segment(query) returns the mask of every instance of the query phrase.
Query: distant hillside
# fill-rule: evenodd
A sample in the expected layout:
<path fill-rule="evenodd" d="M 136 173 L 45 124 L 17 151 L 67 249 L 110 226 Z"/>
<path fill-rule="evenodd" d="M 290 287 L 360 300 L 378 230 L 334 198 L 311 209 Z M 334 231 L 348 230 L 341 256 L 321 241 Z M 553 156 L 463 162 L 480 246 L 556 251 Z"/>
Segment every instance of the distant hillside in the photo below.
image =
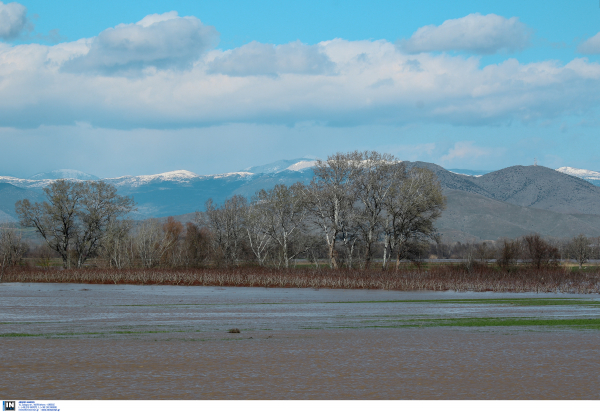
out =
<path fill-rule="evenodd" d="M 513 238 L 536 232 L 542 235 L 560 238 L 573 237 L 581 233 L 590 236 L 600 236 L 600 215 L 589 215 L 567 214 L 515 205 L 485 197 L 477 194 L 454 190 L 446 190 L 447 202 L 447 208 L 440 219 L 436 222 L 436 226 L 446 241 L 454 241 L 495 240 L 502 237 Z"/>
<path fill-rule="evenodd" d="M 477 178 L 477 184 L 491 194 L 492 198 L 517 205 L 549 210 L 562 213 L 600 214 L 600 188 L 593 185 L 579 178 L 561 173 L 543 166 L 513 166 Z"/>
<path fill-rule="evenodd" d="M 459 190 L 506 202 L 511 204 L 564 213 L 595 214 L 600 215 L 600 188 L 584 180 L 541 166 L 514 166 L 489 173 L 479 177 L 455 174 L 435 164 L 422 162 L 408 162 L 409 166 L 425 167 L 435 172 L 445 190 Z"/>
<path fill-rule="evenodd" d="M 0 183 L 0 222 L 16 221 L 17 217 L 15 211 L 15 203 L 19 200 L 28 199 L 33 202 L 38 202 L 44 199 L 42 194 L 31 190 L 23 189 L 7 183 Z"/>
<path fill-rule="evenodd" d="M 467 173 L 450 171 L 432 163 L 418 162 L 407 162 L 407 167 L 425 167 L 435 172 L 448 198 L 448 207 L 436 225 L 448 240 L 487 239 L 492 240 L 502 237 L 514 237 L 533 232 L 549 236 L 570 237 L 580 233 L 600 236 L 600 187 L 596 187 L 581 178 L 539 166 L 515 166 L 473 177 Z M 219 204 L 237 193 L 250 199 L 259 189 L 269 189 L 278 184 L 290 185 L 296 182 L 309 183 L 313 176 L 311 167 L 315 162 L 310 159 L 301 159 L 283 160 L 262 166 L 251 167 L 239 172 L 203 176 L 183 170 L 151 175 L 118 177 L 103 180 L 115 185 L 121 195 L 134 196 L 138 210 L 131 216 L 136 219 L 187 215 L 184 219 L 189 220 L 195 210 L 204 210 L 205 202 L 210 198 Z M 0 220 L 4 215 L 15 218 L 14 203 L 18 200 L 26 197 L 34 201 L 43 201 L 42 188 L 54 181 L 0 177 Z"/>

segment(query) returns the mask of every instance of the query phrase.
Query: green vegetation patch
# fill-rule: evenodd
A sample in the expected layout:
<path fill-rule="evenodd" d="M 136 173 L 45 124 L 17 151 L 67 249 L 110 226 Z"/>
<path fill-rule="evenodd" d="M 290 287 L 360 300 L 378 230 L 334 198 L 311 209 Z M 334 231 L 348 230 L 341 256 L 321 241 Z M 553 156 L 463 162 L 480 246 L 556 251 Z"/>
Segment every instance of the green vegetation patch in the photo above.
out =
<path fill-rule="evenodd" d="M 433 320 L 428 326 L 475 327 L 507 327 L 532 326 L 555 327 L 572 327 L 583 328 L 600 329 L 600 319 L 590 318 L 581 318 L 577 319 L 569 318 L 551 319 L 529 318 L 460 318 L 456 319 L 445 319 Z"/>
<path fill-rule="evenodd" d="M 592 318 L 552 318 L 554 319 L 516 317 L 511 318 L 486 317 L 488 318 L 445 318 L 423 319 L 423 318 L 408 320 L 404 319 L 390 320 L 385 324 L 366 326 L 341 326 L 338 328 L 392 328 L 427 327 L 558 327 L 573 328 L 600 329 L 600 319 Z"/>
<path fill-rule="evenodd" d="M 516 299 L 443 299 L 421 300 L 399 300 L 367 301 L 328 302 L 324 303 L 334 304 L 332 303 L 340 304 L 373 303 L 424 303 L 447 304 L 477 304 L 500 305 L 525 306 L 552 306 L 567 305 L 590 306 L 600 306 L 600 300 L 596 300 L 577 298 L 518 298 Z"/>

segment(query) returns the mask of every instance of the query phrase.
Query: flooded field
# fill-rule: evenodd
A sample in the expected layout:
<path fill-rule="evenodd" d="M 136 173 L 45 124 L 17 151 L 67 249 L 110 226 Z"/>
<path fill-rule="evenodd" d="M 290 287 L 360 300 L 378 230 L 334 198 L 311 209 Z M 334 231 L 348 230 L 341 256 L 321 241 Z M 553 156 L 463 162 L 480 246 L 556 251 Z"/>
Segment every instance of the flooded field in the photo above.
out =
<path fill-rule="evenodd" d="M 596 295 L 573 295 L 379 291 L 107 285 L 0 283 L 0 355 L 4 377 L 0 382 L 0 392 L 6 398 L 35 399 L 600 399 L 600 298 Z M 227 333 L 237 327 L 242 333 Z"/>

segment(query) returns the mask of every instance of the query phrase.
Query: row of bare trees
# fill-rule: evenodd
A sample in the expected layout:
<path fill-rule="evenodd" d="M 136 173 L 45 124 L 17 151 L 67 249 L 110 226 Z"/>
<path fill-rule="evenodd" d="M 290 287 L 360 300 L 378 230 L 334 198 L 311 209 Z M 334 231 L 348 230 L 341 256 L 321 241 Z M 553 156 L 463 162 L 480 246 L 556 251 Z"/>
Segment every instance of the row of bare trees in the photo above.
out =
<path fill-rule="evenodd" d="M 521 262 L 527 263 L 537 268 L 554 264 L 566 259 L 575 260 L 581 269 L 583 265 L 591 259 L 600 260 L 600 238 L 587 237 L 581 234 L 570 239 L 543 239 L 539 234 L 532 234 L 516 239 L 503 239 L 497 242 L 463 243 L 446 244 L 442 243 L 430 244 L 429 254 L 439 258 L 461 259 L 467 261 L 473 261 L 484 263 L 495 261 L 499 266 L 507 268 L 514 266 Z"/>
<path fill-rule="evenodd" d="M 16 203 L 16 210 L 22 226 L 35 228 L 50 249 L 62 259 L 64 267 L 81 267 L 89 258 L 102 257 L 110 266 L 118 268 L 136 266 L 151 267 L 160 265 L 187 266 L 213 264 L 236 265 L 251 261 L 259 265 L 288 268 L 295 259 L 302 257 L 317 263 L 319 258 L 326 258 L 332 268 L 347 267 L 371 267 L 374 257 L 382 255 L 384 270 L 394 258 L 397 264 L 436 238 L 433 222 L 440 215 L 446 201 L 435 174 L 426 169 L 408 168 L 394 156 L 372 152 L 336 153 L 323 161 L 317 161 L 313 169 L 314 177 L 310 184 L 276 185 L 273 189 L 259 191 L 250 199 L 237 195 L 218 205 L 209 199 L 203 212 L 196 213 L 196 221 L 183 224 L 172 219 L 162 224 L 155 218 L 139 223 L 121 219 L 134 209 L 133 199 L 117 195 L 116 188 L 103 182 L 78 182 L 59 180 L 45 189 L 47 202 L 31 204 L 27 199 Z"/>
<path fill-rule="evenodd" d="M 258 191 L 250 200 L 237 194 L 219 205 L 210 200 L 206 203 L 204 212 L 197 212 L 195 221 L 184 224 L 171 218 L 166 220 L 151 219 L 140 222 L 122 219 L 134 209 L 133 199 L 117 195 L 116 188 L 104 182 L 78 182 L 59 180 L 45 189 L 47 202 L 31 204 L 27 199 L 16 203 L 16 210 L 22 226 L 35 228 L 45 242 L 45 247 L 32 249 L 47 261 L 51 253 L 62 259 L 64 267 L 80 267 L 90 258 L 100 259 L 113 268 L 142 267 L 193 267 L 211 265 L 238 265 L 246 263 L 286 268 L 299 258 L 307 259 L 317 265 L 319 260 L 326 260 L 331 268 L 372 267 L 374 259 L 379 259 L 384 270 L 394 261 L 396 269 L 402 260 L 423 258 L 431 256 L 462 258 L 469 262 L 495 260 L 500 266 L 511 267 L 521 260 L 539 268 L 565 258 L 575 259 L 580 267 L 591 258 L 600 258 L 600 241 L 580 235 L 568 242 L 551 242 L 536 235 L 490 243 L 444 245 L 435 233 L 434 222 L 441 214 L 445 203 L 440 184 L 435 175 L 427 169 L 410 168 L 391 155 L 374 152 L 335 153 L 313 167 L 314 177 L 310 184 L 277 185 L 271 189 Z M 0 233 L 0 281 L 6 267 L 19 262 L 29 248 L 16 229 L 3 229 Z"/>
<path fill-rule="evenodd" d="M 370 268 L 379 245 L 383 245 L 383 269 L 387 268 L 391 259 L 395 259 L 397 265 L 417 248 L 436 238 L 433 221 L 440 216 L 445 203 L 440 184 L 434 173 L 426 169 L 415 168 L 407 169 L 404 163 L 390 155 L 373 152 L 336 153 L 324 161 L 317 161 L 313 169 L 314 177 L 310 184 L 295 183 L 291 186 L 277 185 L 271 190 L 259 190 L 250 201 L 238 195 L 218 206 L 209 200 L 205 212 L 197 214 L 198 223 L 208 228 L 212 236 L 213 248 L 220 251 L 225 262 L 232 264 L 239 261 L 244 245 L 248 246 L 257 262 L 262 266 L 269 262 L 288 268 L 292 260 L 300 256 L 316 261 L 325 248 L 327 259 L 331 268 L 360 266 Z"/>

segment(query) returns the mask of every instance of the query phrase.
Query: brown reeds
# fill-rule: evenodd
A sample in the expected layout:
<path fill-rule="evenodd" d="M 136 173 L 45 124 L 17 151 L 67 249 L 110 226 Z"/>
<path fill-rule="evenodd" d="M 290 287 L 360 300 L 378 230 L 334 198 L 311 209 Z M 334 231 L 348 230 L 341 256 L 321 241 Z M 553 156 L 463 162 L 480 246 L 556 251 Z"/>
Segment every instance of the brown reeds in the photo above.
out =
<path fill-rule="evenodd" d="M 457 291 L 532 292 L 600 293 L 600 271 L 575 272 L 559 267 L 549 267 L 538 269 L 527 267 L 520 267 L 510 271 L 502 271 L 492 267 L 483 266 L 467 269 L 461 266 L 441 265 L 426 270 L 410 269 L 383 272 L 372 270 L 331 270 L 297 269 L 283 270 L 254 267 L 184 269 L 124 269 L 88 268 L 63 270 L 32 267 L 16 267 L 6 271 L 4 282 L 76 283 L 93 284 L 121 284 L 256 287 L 353 289 L 377 289 L 407 291 L 417 291 L 421 290 L 438 291 L 452 290 Z"/>

